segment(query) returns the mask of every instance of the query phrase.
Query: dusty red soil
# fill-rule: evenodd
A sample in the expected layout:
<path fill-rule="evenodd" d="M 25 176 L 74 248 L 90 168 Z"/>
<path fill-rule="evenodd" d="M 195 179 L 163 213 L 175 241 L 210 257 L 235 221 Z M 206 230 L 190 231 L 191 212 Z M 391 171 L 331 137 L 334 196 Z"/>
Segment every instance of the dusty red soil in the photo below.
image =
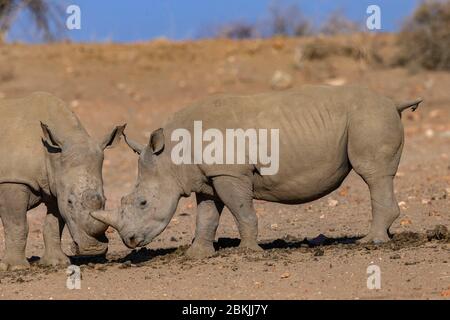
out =
<path fill-rule="evenodd" d="M 265 249 L 262 253 L 241 252 L 235 248 L 239 234 L 229 212 L 223 214 L 218 234 L 220 249 L 215 257 L 201 261 L 186 260 L 182 254 L 192 240 L 195 224 L 195 202 L 192 198 L 181 201 L 176 216 L 164 232 L 146 248 L 132 252 L 123 245 L 115 231 L 107 233 L 111 241 L 107 260 L 73 260 L 82 267 L 82 290 L 67 290 L 65 269 L 43 269 L 34 264 L 29 271 L 0 273 L 0 299 L 7 299 L 171 299 L 219 299 L 223 298 L 278 299 L 398 299 L 447 299 L 450 295 L 450 244 L 447 236 L 426 234 L 437 225 L 450 226 L 450 73 L 404 69 L 391 66 L 396 50 L 393 36 L 328 39 L 317 59 L 305 58 L 298 63 L 298 47 L 304 48 L 311 39 L 281 39 L 242 41 L 215 40 L 183 43 L 160 41 L 130 45 L 88 45 L 62 44 L 31 46 L 18 44 L 0 46 L 0 98 L 22 96 L 34 91 L 47 91 L 58 95 L 69 103 L 93 136 L 99 137 L 115 124 L 128 123 L 127 133 L 143 143 L 167 116 L 192 101 L 219 92 L 251 93 L 271 90 L 271 77 L 277 69 L 290 74 L 294 88 L 306 83 L 361 84 L 401 101 L 422 95 L 426 102 L 414 113 L 406 112 L 404 118 L 406 142 L 396 182 L 396 193 L 402 214 L 393 227 L 394 239 L 392 243 L 378 247 L 353 244 L 354 238 L 367 233 L 370 219 L 370 206 L 368 189 L 358 176 L 351 174 L 340 189 L 328 196 L 306 205 L 294 206 L 257 202 L 256 206 L 259 219 L 259 238 Z M 106 194 L 109 208 L 117 206 L 121 196 L 130 191 L 136 175 L 136 156 L 123 145 L 106 153 L 104 172 Z M 34 263 L 43 252 L 42 227 L 44 209 L 40 207 L 29 213 L 30 230 L 27 255 Z M 367 290 L 367 266 L 374 263 L 381 268 L 381 290 Z M 65 232 L 64 249 L 69 254 L 70 236 Z M 0 230 L 0 257 L 3 253 L 3 230 Z"/>

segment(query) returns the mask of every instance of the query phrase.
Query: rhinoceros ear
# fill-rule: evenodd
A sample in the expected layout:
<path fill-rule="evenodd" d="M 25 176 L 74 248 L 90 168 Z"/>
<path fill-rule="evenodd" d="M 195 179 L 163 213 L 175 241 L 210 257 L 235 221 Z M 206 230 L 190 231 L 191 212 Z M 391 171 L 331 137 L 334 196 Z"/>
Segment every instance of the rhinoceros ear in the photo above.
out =
<path fill-rule="evenodd" d="M 47 148 L 53 152 L 58 152 L 62 150 L 63 144 L 61 138 L 56 135 L 47 125 L 41 122 L 40 123 L 43 132 L 43 136 L 42 140 L 44 144 Z"/>
<path fill-rule="evenodd" d="M 142 151 L 145 147 L 145 146 L 128 138 L 123 131 L 122 134 L 127 145 L 136 153 L 140 155 Z"/>
<path fill-rule="evenodd" d="M 164 133 L 162 128 L 158 128 L 160 129 L 155 130 L 151 135 L 149 143 L 149 147 L 153 154 L 157 154 L 161 152 L 163 149 L 165 144 L 164 139 Z"/>
<path fill-rule="evenodd" d="M 102 141 L 100 146 L 103 150 L 107 148 L 111 148 L 116 146 L 120 141 L 120 139 L 127 124 L 123 124 L 125 125 L 115 127 L 113 131 L 106 136 L 105 137 Z"/>

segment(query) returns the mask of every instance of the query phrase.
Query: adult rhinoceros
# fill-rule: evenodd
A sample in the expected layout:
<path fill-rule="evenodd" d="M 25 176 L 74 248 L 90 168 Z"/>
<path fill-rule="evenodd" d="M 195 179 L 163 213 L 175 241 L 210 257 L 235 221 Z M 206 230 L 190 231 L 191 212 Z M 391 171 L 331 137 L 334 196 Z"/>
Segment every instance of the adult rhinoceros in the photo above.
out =
<path fill-rule="evenodd" d="M 213 243 L 221 212 L 225 204 L 235 217 L 241 237 L 241 246 L 253 249 L 259 249 L 257 242 L 257 219 L 252 200 L 257 199 L 288 204 L 300 204 L 319 198 L 337 189 L 352 169 L 364 179 L 370 190 L 373 220 L 370 231 L 363 241 L 383 242 L 389 240 L 388 229 L 400 213 L 393 191 L 393 181 L 400 160 L 404 139 L 401 112 L 410 107 L 416 108 L 421 100 L 400 104 L 364 88 L 347 86 L 339 87 L 317 86 L 306 86 L 298 90 L 254 95 L 228 95 L 209 98 L 193 105 L 175 114 L 162 129 L 153 132 L 147 147 L 127 139 L 129 146 L 139 154 L 137 183 L 132 193 L 122 198 L 120 210 L 110 212 L 102 211 L 91 213 L 94 217 L 118 229 L 125 244 L 130 247 L 144 246 L 165 229 L 174 214 L 180 197 L 196 192 L 197 202 L 197 222 L 195 239 L 187 254 L 196 257 L 208 256 L 214 252 Z M 174 161 L 173 150 L 178 150 L 180 141 L 171 139 L 178 136 L 180 128 L 195 136 L 195 125 L 200 122 L 204 130 L 213 129 L 224 134 L 227 130 L 240 128 L 246 132 L 250 127 L 265 130 L 279 130 L 279 167 L 275 174 L 262 175 L 266 164 L 254 159 L 245 164 L 217 163 L 179 163 Z M 246 160 L 253 158 L 247 149 Z M 206 140 L 211 141 L 211 134 Z"/>
<path fill-rule="evenodd" d="M 40 262 L 45 265 L 69 264 L 69 258 L 62 252 L 60 240 L 63 227 L 66 222 L 79 254 L 90 255 L 106 253 L 107 247 L 107 240 L 104 234 L 107 226 L 89 215 L 90 211 L 103 209 L 105 201 L 102 178 L 103 149 L 119 142 L 124 126 L 117 127 L 100 142 L 93 140 L 88 134 L 74 113 L 67 107 L 63 101 L 48 93 L 35 93 L 27 97 L 19 99 L 0 100 L 0 213 L 5 233 L 5 256 L 0 262 L 0 270 L 14 270 L 30 266 L 25 256 L 28 229 L 26 212 L 44 202 L 47 208 L 44 230 L 45 252 Z"/>

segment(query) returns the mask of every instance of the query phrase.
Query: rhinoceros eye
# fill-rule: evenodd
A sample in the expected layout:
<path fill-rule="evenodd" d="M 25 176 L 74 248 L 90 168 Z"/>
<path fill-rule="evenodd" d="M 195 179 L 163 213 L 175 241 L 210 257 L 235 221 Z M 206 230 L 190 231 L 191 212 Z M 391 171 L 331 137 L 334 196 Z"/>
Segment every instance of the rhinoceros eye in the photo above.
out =
<path fill-rule="evenodd" d="M 147 200 L 142 200 L 139 202 L 139 206 L 142 208 L 146 207 L 147 203 Z"/>

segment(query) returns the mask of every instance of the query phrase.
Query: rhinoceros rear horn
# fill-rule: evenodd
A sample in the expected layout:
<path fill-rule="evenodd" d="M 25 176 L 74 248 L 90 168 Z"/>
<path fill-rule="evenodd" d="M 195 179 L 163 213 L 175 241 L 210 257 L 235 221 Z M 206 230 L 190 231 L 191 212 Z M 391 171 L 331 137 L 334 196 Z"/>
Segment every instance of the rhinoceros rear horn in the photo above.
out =
<path fill-rule="evenodd" d="M 113 228 L 118 229 L 119 223 L 119 219 L 117 211 L 110 211 L 101 210 L 97 211 L 94 211 L 89 214 L 93 217 L 93 218 L 113 227 Z"/>

